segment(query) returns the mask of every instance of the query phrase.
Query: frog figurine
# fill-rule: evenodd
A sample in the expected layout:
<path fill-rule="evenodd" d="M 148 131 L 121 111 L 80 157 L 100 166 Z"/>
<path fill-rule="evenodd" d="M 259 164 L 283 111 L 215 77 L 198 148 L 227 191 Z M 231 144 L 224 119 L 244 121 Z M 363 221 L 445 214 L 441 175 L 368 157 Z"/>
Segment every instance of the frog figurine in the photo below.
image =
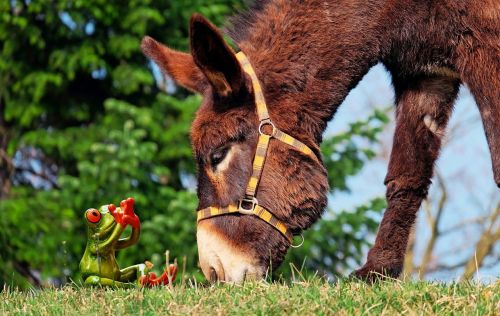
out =
<path fill-rule="evenodd" d="M 92 208 L 87 210 L 84 215 L 88 230 L 88 239 L 85 251 L 80 263 L 80 269 L 85 285 L 93 285 L 123 287 L 144 286 L 144 278 L 148 277 L 148 267 L 144 264 L 138 264 L 120 270 L 115 257 L 115 250 L 123 249 L 138 242 L 140 234 L 140 222 L 138 217 L 134 212 L 134 198 L 129 198 L 122 201 L 119 208 L 112 204 L 102 206 L 99 210 Z M 132 229 L 131 235 L 125 238 L 120 238 L 127 225 L 131 225 Z"/>

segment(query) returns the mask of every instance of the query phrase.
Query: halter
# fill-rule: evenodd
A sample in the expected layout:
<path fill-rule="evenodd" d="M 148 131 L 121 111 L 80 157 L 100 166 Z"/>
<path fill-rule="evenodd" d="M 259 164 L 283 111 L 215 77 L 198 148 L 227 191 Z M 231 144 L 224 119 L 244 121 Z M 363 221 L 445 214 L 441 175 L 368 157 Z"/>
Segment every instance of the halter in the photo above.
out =
<path fill-rule="evenodd" d="M 244 53 L 240 51 L 236 56 L 244 71 L 250 76 L 252 83 L 259 122 L 258 130 L 259 136 L 256 152 L 253 161 L 253 171 L 247 186 L 244 198 L 240 199 L 238 204 L 231 204 L 225 207 L 217 207 L 211 206 L 198 211 L 197 222 L 210 218 L 223 215 L 238 213 L 245 215 L 252 215 L 261 219 L 279 231 L 292 245 L 293 235 L 284 223 L 265 208 L 259 204 L 256 195 L 267 153 L 269 142 L 271 138 L 278 140 L 294 148 L 304 154 L 319 162 L 318 158 L 310 148 L 302 142 L 278 129 L 270 119 L 262 89 L 254 70 Z M 266 134 L 263 129 L 266 126 L 271 126 L 272 130 L 271 134 Z"/>

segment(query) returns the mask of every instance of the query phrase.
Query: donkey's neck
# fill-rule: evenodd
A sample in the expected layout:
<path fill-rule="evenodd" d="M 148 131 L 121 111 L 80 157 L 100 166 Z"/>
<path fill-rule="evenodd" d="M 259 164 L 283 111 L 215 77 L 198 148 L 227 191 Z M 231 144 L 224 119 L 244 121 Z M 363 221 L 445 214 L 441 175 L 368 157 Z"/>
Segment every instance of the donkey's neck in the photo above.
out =
<path fill-rule="evenodd" d="M 357 1 L 322 1 L 272 0 L 260 5 L 261 7 L 247 14 L 235 18 L 233 30 L 230 35 L 249 58 L 262 84 L 273 120 L 277 122 L 281 128 L 291 133 L 306 135 L 310 140 L 320 144 L 322 134 L 327 124 L 349 92 L 378 60 L 382 35 L 378 26 L 378 17 L 382 9 L 380 3 L 370 5 L 371 1 L 359 1 L 359 4 L 351 4 Z"/>

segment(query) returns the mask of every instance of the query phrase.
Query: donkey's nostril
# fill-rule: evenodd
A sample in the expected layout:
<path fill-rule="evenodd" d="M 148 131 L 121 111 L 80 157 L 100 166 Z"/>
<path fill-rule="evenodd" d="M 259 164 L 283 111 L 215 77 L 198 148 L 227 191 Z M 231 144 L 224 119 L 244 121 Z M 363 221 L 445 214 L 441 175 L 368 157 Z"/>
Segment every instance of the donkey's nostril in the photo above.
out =
<path fill-rule="evenodd" d="M 246 281 L 247 276 L 248 272 L 248 268 L 245 268 L 244 272 L 243 273 L 243 279 L 242 277 L 243 282 Z"/>
<path fill-rule="evenodd" d="M 218 281 L 218 278 L 216 270 L 212 267 L 210 267 L 210 280 L 211 282 L 215 282 Z"/>

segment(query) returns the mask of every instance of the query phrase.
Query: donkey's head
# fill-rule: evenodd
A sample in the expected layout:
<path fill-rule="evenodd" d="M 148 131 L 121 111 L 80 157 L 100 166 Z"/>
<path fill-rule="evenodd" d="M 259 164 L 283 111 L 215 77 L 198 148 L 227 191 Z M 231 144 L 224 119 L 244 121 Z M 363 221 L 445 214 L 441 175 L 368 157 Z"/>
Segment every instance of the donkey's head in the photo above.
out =
<path fill-rule="evenodd" d="M 148 37 L 143 39 L 142 48 L 146 55 L 154 60 L 164 73 L 169 74 L 178 84 L 203 95 L 203 102 L 197 113 L 191 129 L 192 144 L 198 167 L 198 186 L 199 210 L 209 207 L 224 207 L 228 205 L 238 205 L 238 201 L 243 198 L 253 170 L 252 163 L 255 155 L 259 133 L 259 120 L 257 115 L 254 90 L 251 79 L 245 72 L 232 49 L 227 45 L 216 27 L 199 15 L 194 15 L 190 23 L 191 55 L 174 51 Z M 197 232 L 200 264 L 206 277 L 212 280 L 239 282 L 246 279 L 256 279 L 264 277 L 270 265 L 277 267 L 282 261 L 291 242 L 269 223 L 254 216 L 235 213 L 199 221 Z M 271 140 L 267 153 L 256 195 L 259 205 L 264 207 L 292 233 L 297 234 L 312 224 L 320 215 L 326 204 L 326 194 L 328 187 L 325 169 L 320 162 L 282 142 Z M 279 102 L 281 110 L 288 105 L 272 98 L 267 100 L 270 115 L 276 127 L 286 132 L 297 129 L 286 116 L 298 110 L 290 105 L 288 114 L 274 108 Z M 302 135 L 291 135 L 305 143 L 319 155 L 312 136 L 307 135 L 307 126 L 303 126 Z M 264 92 L 270 87 L 264 86 Z"/>

